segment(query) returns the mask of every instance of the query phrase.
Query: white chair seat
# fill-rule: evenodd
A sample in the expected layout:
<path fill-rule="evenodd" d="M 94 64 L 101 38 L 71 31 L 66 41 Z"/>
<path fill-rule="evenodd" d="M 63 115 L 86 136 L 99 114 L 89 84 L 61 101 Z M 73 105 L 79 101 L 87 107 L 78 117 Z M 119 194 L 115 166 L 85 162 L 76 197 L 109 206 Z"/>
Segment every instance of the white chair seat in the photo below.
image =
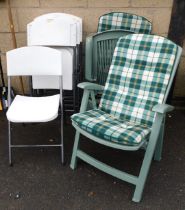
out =
<path fill-rule="evenodd" d="M 58 116 L 58 110 L 59 106 L 60 96 L 58 93 L 57 95 L 42 97 L 35 97 L 23 96 L 17 95 L 10 106 L 7 112 L 7 117 L 9 121 L 19 123 L 23 122 L 27 123 L 34 122 L 45 122 L 50 121 L 54 119 Z"/>

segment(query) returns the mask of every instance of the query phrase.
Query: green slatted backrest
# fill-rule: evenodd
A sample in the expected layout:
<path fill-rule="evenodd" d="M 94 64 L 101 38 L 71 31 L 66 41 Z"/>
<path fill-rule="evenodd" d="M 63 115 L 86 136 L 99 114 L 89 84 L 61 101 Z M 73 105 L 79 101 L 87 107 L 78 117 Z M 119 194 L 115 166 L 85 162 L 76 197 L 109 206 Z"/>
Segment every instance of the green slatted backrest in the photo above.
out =
<path fill-rule="evenodd" d="M 168 85 L 172 74 L 175 60 L 178 49 L 177 45 L 165 38 L 156 35 L 136 34 L 129 35 L 120 38 L 115 49 L 111 66 L 109 72 L 104 91 L 99 105 L 100 109 L 120 119 L 126 120 L 145 125 L 150 126 L 152 125 L 154 118 L 154 112 L 151 110 L 154 105 L 163 103 Z"/>
<path fill-rule="evenodd" d="M 152 29 L 152 26 L 150 21 L 149 21 L 145 18 L 144 17 L 133 14 L 126 13 L 122 12 L 113 12 L 106 14 L 102 15 L 99 19 L 98 28 L 98 32 L 101 32 L 109 30 L 124 30 L 129 31 L 135 33 L 139 33 L 150 34 Z"/>
<path fill-rule="evenodd" d="M 93 81 L 104 86 L 106 81 L 109 69 L 111 64 L 114 51 L 116 45 L 118 40 L 120 37 L 125 35 L 130 34 L 130 32 L 124 31 L 109 31 L 107 32 L 99 33 L 87 38 L 86 41 L 86 51 L 85 56 L 86 54 L 85 65 L 85 76 L 87 80 Z"/>

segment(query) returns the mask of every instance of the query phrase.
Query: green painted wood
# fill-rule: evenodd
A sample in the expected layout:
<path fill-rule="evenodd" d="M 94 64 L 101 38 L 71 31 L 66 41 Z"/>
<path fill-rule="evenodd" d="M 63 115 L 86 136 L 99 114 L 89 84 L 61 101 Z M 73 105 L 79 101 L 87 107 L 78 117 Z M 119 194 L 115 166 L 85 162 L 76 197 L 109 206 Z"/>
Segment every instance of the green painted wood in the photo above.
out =
<path fill-rule="evenodd" d="M 78 86 L 79 88 L 84 89 L 98 91 L 103 91 L 104 90 L 104 86 L 89 82 L 81 82 L 83 83 L 79 83 Z"/>
<path fill-rule="evenodd" d="M 163 121 L 161 125 L 159 136 L 157 142 L 157 143 L 154 155 L 154 160 L 159 161 L 162 159 L 162 151 L 163 145 L 164 135 L 165 121 L 165 117 L 164 115 Z"/>
<path fill-rule="evenodd" d="M 106 172 L 106 173 L 111 175 L 124 181 L 127 181 L 129 183 L 136 184 L 137 182 L 137 177 L 127 173 L 121 171 L 112 167 L 108 166 L 108 165 L 103 163 L 92 157 L 84 152 L 80 150 L 77 151 L 77 156 L 84 161 L 95 167 L 104 172 Z"/>
<path fill-rule="evenodd" d="M 115 47 L 117 42 L 120 37 L 132 33 L 132 32 L 120 30 L 115 30 L 117 31 L 108 31 L 96 34 L 87 38 L 86 40 L 85 57 L 85 78 L 89 81 L 93 81 L 101 85 L 104 85 L 106 81 L 110 65 L 111 65 L 112 58 Z"/>
<path fill-rule="evenodd" d="M 92 104 L 93 109 L 96 109 L 97 107 L 95 96 L 95 95 L 94 91 L 92 91 L 90 92 L 91 96 Z"/>
<path fill-rule="evenodd" d="M 152 110 L 152 111 L 163 114 L 167 112 L 173 111 L 174 109 L 174 107 L 170 105 L 166 104 L 158 104 L 154 106 Z"/>
<path fill-rule="evenodd" d="M 140 202 L 142 195 L 144 187 L 149 170 L 154 153 L 156 147 L 157 141 L 160 131 L 160 130 L 164 115 L 157 112 L 155 122 L 153 123 L 152 130 L 149 140 L 146 150 L 145 154 L 140 171 L 139 176 L 137 181 L 135 190 L 134 195 L 132 199 L 135 202 Z"/>
<path fill-rule="evenodd" d="M 92 57 L 92 43 L 93 45 L 92 38 L 94 37 L 90 36 L 86 38 L 86 42 L 85 53 L 85 77 L 88 81 L 93 81 L 93 79 L 91 75 L 92 73 L 92 60 L 93 62 Z"/>
<path fill-rule="evenodd" d="M 75 136 L 75 142 L 74 143 L 72 156 L 70 165 L 71 169 L 75 170 L 74 169 L 76 168 L 77 164 L 77 152 L 79 144 L 80 134 L 77 130 Z"/>
<path fill-rule="evenodd" d="M 83 95 L 80 109 L 80 113 L 81 113 L 87 110 L 89 95 L 90 95 L 90 91 L 88 90 L 84 90 L 84 91 Z"/>

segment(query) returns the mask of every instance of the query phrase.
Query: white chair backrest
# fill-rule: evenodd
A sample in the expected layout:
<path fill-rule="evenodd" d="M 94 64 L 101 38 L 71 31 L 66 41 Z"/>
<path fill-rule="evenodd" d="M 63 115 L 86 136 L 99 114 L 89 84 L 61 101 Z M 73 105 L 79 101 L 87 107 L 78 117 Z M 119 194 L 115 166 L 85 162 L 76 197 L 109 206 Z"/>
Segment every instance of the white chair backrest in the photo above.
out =
<path fill-rule="evenodd" d="M 58 51 L 58 50 L 47 47 L 35 46 L 31 46 L 27 47 L 23 47 L 12 50 L 7 52 L 7 75 L 10 76 L 20 76 L 18 75 L 27 76 L 42 76 L 46 75 L 51 76 L 53 75 L 58 76 L 62 75 L 62 52 Z"/>
<path fill-rule="evenodd" d="M 27 34 L 28 46 L 76 46 L 77 42 L 77 25 L 75 21 L 70 19 L 62 19 L 58 18 L 54 19 L 43 19 L 43 18 L 36 21 L 31 22 L 27 27 Z"/>
<path fill-rule="evenodd" d="M 43 19 L 56 18 L 71 19 L 75 20 L 75 21 L 77 24 L 77 39 L 78 45 L 81 41 L 82 43 L 82 18 L 69 14 L 63 13 L 49 13 L 47 14 L 46 14 L 39 16 L 34 19 L 34 21 L 37 21 Z"/>
<path fill-rule="evenodd" d="M 66 48 L 58 47 L 54 49 L 56 49 L 62 52 L 62 63 L 63 81 L 63 90 L 73 90 L 73 52 L 74 54 L 73 49 L 65 47 Z M 48 76 L 33 76 L 32 79 L 32 88 L 35 89 L 58 89 L 59 87 L 59 80 L 58 76 L 52 76 L 54 77 Z"/>

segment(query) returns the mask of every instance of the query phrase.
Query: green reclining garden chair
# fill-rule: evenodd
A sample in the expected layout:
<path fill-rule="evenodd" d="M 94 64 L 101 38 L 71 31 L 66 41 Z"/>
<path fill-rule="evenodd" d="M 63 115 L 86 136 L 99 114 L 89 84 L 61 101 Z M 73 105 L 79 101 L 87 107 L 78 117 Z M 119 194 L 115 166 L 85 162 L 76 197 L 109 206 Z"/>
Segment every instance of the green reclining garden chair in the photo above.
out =
<path fill-rule="evenodd" d="M 152 28 L 152 24 L 145 18 L 140 16 L 127 13 L 119 12 L 113 12 L 106 14 L 102 15 L 99 19 L 98 28 L 98 32 L 95 34 L 86 38 L 85 61 L 85 79 L 88 81 L 95 82 L 101 85 L 105 85 L 108 73 L 111 63 L 114 50 L 117 42 L 120 37 L 128 34 L 135 33 L 143 33 L 147 34 L 151 33 Z"/>
<path fill-rule="evenodd" d="M 77 86 L 84 89 L 84 94 L 82 100 L 80 113 L 72 115 L 72 123 L 76 130 L 76 134 L 70 168 L 75 169 L 78 158 L 107 173 L 120 179 L 133 184 L 136 186 L 132 200 L 138 202 L 141 200 L 142 194 L 153 156 L 156 160 L 160 160 L 161 154 L 161 141 L 160 132 L 163 125 L 163 121 L 166 113 L 173 110 L 172 106 L 165 104 L 180 58 L 181 52 L 181 48 L 169 40 L 165 38 L 156 35 L 136 34 L 132 34 L 120 38 L 115 49 L 113 57 L 105 87 L 88 82 L 81 83 Z M 91 140 L 106 146 L 121 150 L 134 151 L 142 148 L 146 149 L 139 175 L 135 176 L 109 166 L 90 156 L 79 148 L 79 141 L 80 133 Z M 94 91 L 103 90 L 102 97 L 98 109 L 94 101 L 92 110 L 86 111 L 89 96 L 94 100 Z"/>

